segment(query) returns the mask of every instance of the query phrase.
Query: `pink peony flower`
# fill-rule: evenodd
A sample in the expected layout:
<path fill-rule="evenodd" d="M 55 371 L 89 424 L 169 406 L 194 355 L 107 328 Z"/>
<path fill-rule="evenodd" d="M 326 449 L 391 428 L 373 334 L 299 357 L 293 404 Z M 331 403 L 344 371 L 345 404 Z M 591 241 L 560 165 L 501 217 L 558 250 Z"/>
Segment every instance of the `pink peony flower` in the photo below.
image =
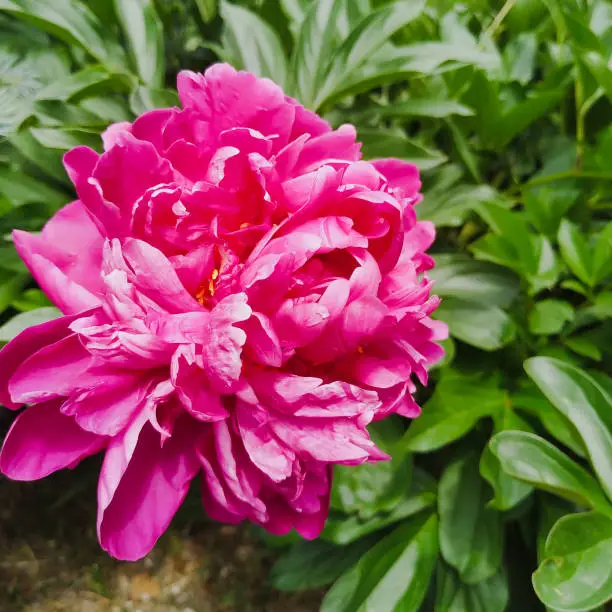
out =
<path fill-rule="evenodd" d="M 414 209 L 420 198 L 418 169 L 398 160 L 361 161 L 354 128 L 347 124 L 333 131 L 327 123 L 286 96 L 273 82 L 217 64 L 203 74 L 180 73 L 177 84 L 183 107 L 151 111 L 131 123 L 114 124 L 103 134 L 104 154 L 80 146 L 65 155 L 65 165 L 80 198 L 58 212 L 38 235 L 14 231 L 15 246 L 38 282 L 66 316 L 25 330 L 0 352 L 0 401 L 12 408 L 29 405 L 16 419 L 4 443 L 0 459 L 1 472 L 14 479 L 33 480 L 78 463 L 83 457 L 105 451 L 98 487 L 98 532 L 101 545 L 114 557 L 133 561 L 146 554 L 165 530 L 197 474 L 201 472 L 203 505 L 210 517 L 233 524 L 248 519 L 279 535 L 294 528 L 306 539 L 319 535 L 328 511 L 332 466 L 387 459 L 369 438 L 366 425 L 391 413 L 416 418 L 415 379 L 426 384 L 428 367 L 444 354 L 437 341 L 446 337 L 446 326 L 429 318 L 438 302 L 424 273 L 433 263 L 424 252 L 435 238 L 432 224 L 416 220 Z"/>

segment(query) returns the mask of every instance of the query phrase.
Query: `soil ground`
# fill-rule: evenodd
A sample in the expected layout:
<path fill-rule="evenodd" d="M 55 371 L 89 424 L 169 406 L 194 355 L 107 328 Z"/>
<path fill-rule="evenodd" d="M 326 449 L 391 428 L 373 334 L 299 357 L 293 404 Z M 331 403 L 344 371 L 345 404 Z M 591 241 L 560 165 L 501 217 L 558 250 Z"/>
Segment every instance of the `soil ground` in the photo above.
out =
<path fill-rule="evenodd" d="M 124 563 L 111 559 L 99 547 L 95 534 L 97 464 L 95 459 L 86 461 L 74 471 L 67 470 L 35 483 L 18 483 L 0 479 L 0 612 L 218 612 L 315 612 L 320 608 L 321 592 L 290 594 L 277 592 L 269 585 L 268 574 L 276 553 L 265 547 L 253 527 L 220 525 L 206 520 L 195 486 L 167 533 L 162 537 L 151 554 L 138 563 Z"/>

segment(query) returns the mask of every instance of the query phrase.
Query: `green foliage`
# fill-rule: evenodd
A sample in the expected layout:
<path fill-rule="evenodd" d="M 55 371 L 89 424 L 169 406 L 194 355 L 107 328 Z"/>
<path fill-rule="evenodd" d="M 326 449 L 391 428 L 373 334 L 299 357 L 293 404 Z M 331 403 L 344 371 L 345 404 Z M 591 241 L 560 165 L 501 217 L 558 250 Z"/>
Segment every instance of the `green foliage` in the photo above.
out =
<path fill-rule="evenodd" d="M 58 314 L 33 283 L 9 242 L 11 228 L 37 230 L 72 195 L 60 162 L 63 151 L 79 143 L 99 147 L 99 134 L 109 122 L 129 120 L 148 109 L 178 103 L 171 90 L 178 67 L 202 70 L 217 57 L 277 81 L 291 95 L 335 124 L 355 122 L 365 157 L 396 156 L 417 164 L 422 171 L 424 199 L 417 209 L 418 218 L 433 221 L 439 230 L 433 253 L 437 266 L 431 274 L 443 303 L 435 315 L 449 324 L 452 338 L 445 363 L 431 372 L 431 388 L 419 392 L 423 415 L 410 424 L 395 418 L 372 427 L 373 438 L 393 457 L 392 462 L 336 469 L 329 519 L 321 539 L 313 543 L 284 539 L 276 543 L 285 549 L 272 572 L 272 584 L 285 591 L 333 585 L 322 604 L 326 612 L 425 610 L 482 612 L 532 608 L 535 595 L 549 610 L 576 611 L 597 609 L 612 597 L 609 557 L 612 549 L 612 210 L 612 11 L 608 0 L 186 0 L 101 0 L 0 0 L 0 342 L 7 341 L 27 326 Z"/>

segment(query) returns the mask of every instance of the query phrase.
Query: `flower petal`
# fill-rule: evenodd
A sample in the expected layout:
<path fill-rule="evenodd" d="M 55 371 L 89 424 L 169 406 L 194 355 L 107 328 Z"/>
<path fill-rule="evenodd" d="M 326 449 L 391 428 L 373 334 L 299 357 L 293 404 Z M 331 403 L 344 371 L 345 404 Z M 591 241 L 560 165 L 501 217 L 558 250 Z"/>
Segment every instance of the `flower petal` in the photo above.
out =
<path fill-rule="evenodd" d="M 62 399 L 55 399 L 28 408 L 18 416 L 8 433 L 0 454 L 0 472 L 15 480 L 28 481 L 40 479 L 60 469 L 74 467 L 80 460 L 101 450 L 107 442 L 107 438 L 86 431 L 79 427 L 72 418 L 64 415 L 59 411 Z"/>

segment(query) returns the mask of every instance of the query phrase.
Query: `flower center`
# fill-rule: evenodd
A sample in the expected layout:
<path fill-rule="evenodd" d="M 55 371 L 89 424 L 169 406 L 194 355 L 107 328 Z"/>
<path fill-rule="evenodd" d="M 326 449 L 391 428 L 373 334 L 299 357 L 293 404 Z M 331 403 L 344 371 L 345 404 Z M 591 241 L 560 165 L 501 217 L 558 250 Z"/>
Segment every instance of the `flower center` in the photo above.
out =
<path fill-rule="evenodd" d="M 198 291 L 195 296 L 197 300 L 202 306 L 206 306 L 207 301 L 214 296 L 215 290 L 215 285 L 219 275 L 219 269 L 214 269 L 208 282 L 203 284 Z"/>

